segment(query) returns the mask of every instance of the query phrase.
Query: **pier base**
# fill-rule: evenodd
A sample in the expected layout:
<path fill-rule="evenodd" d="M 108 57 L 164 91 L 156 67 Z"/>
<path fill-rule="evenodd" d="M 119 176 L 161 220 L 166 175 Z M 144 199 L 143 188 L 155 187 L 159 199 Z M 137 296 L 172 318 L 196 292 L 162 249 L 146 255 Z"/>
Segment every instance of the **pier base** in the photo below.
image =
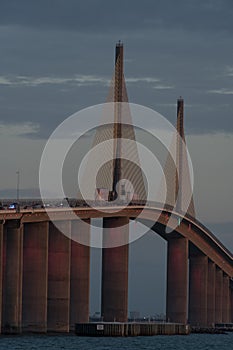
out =
<path fill-rule="evenodd" d="M 190 329 L 188 325 L 171 323 L 125 323 L 115 322 L 117 323 L 103 322 L 101 323 L 88 323 L 76 324 L 75 331 L 76 335 L 81 336 L 112 337 L 137 336 L 143 336 L 166 335 L 187 335 L 190 333 Z"/>

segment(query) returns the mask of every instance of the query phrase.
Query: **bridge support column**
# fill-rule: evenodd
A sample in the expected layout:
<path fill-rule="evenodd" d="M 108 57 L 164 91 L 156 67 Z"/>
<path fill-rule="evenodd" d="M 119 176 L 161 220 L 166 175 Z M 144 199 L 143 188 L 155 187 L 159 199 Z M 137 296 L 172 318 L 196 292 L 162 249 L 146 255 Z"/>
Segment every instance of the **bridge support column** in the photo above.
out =
<path fill-rule="evenodd" d="M 23 253 L 23 295 L 22 304 L 23 302 L 22 316 L 23 330 L 37 332 L 47 332 L 47 303 L 48 271 L 48 232 L 49 222 L 39 222 L 37 223 L 32 223 L 24 224 Z"/>
<path fill-rule="evenodd" d="M 230 314 L 229 309 L 230 311 L 230 283 L 229 276 L 223 274 L 223 293 L 222 310 L 222 322 L 225 323 L 229 323 L 230 321 Z"/>
<path fill-rule="evenodd" d="M 190 253 L 189 286 L 189 320 L 191 325 L 203 327 L 207 327 L 207 290 L 208 268 L 208 257 L 203 254 L 199 251 L 200 252 Z"/>
<path fill-rule="evenodd" d="M 2 220 L 0 223 L 0 332 L 1 334 L 2 317 L 2 301 L 3 287 L 2 283 L 3 277 L 3 235 L 4 225 Z"/>
<path fill-rule="evenodd" d="M 222 323 L 222 319 L 223 293 L 223 272 L 220 268 L 216 267 L 216 283 L 215 288 L 216 286 L 215 293 L 216 296 L 215 301 L 215 323 Z"/>
<path fill-rule="evenodd" d="M 74 330 L 75 323 L 85 323 L 89 321 L 89 305 L 90 283 L 90 246 L 87 244 L 90 244 L 90 218 L 85 220 L 76 220 L 72 222 L 72 228 L 71 255 L 70 298 L 70 330 Z M 78 242 L 86 242 L 87 245 L 83 245 Z"/>
<path fill-rule="evenodd" d="M 102 253 L 102 316 L 105 321 L 113 321 L 126 322 L 128 318 L 128 252 L 129 248 L 128 244 L 129 234 L 129 218 L 121 217 L 117 217 L 115 218 L 105 218 L 103 221 L 103 241 L 104 247 Z M 117 242 L 120 246 L 112 248 L 107 248 L 113 242 Z"/>
<path fill-rule="evenodd" d="M 3 275 L 3 303 L 2 326 L 2 332 L 10 334 L 17 333 L 21 333 L 22 313 L 22 256 L 23 234 L 23 226 L 22 228 L 19 220 L 12 220 L 11 222 L 7 223 L 4 232 L 4 252 Z"/>
<path fill-rule="evenodd" d="M 215 282 L 216 272 L 215 274 L 216 269 L 216 265 L 210 260 L 208 260 L 208 276 L 207 295 L 207 323 L 208 327 L 214 327 L 215 323 Z"/>
<path fill-rule="evenodd" d="M 63 231 L 68 235 L 66 236 L 51 222 L 49 226 L 49 239 L 48 262 L 48 302 L 47 327 L 48 331 L 63 332 L 69 332 L 69 318 L 70 296 L 70 244 L 71 222 L 69 221 L 56 222 Z"/>
<path fill-rule="evenodd" d="M 230 285 L 230 303 L 231 301 L 230 310 L 230 322 L 233 323 L 233 281 L 231 278 Z"/>
<path fill-rule="evenodd" d="M 187 321 L 187 311 L 188 295 L 187 291 L 188 275 L 188 239 L 181 237 L 179 238 L 171 238 L 168 240 L 167 259 L 167 287 L 166 310 L 166 316 L 168 321 L 172 322 L 183 323 L 185 324 Z"/>

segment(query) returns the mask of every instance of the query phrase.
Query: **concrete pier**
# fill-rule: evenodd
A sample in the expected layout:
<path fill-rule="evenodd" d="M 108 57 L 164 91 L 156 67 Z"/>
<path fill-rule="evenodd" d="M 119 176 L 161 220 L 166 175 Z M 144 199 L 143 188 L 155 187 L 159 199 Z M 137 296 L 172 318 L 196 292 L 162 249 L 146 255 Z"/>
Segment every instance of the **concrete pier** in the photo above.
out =
<path fill-rule="evenodd" d="M 0 221 L 0 332 L 1 334 L 2 320 L 2 303 L 3 285 L 2 281 L 3 279 L 3 236 L 4 228 L 3 221 Z"/>
<path fill-rule="evenodd" d="M 71 240 L 61 232 L 59 230 L 53 223 L 49 223 L 49 238 L 48 261 L 48 304 L 47 327 L 47 331 L 64 332 L 69 332 L 69 321 L 70 299 L 70 256 Z M 63 222 L 59 222 L 60 227 L 62 227 L 70 238 L 71 233 L 71 221 L 65 221 Z"/>
<path fill-rule="evenodd" d="M 214 263 L 210 260 L 208 258 L 208 272 L 207 291 L 207 326 L 210 327 L 214 327 L 215 321 L 215 289 L 216 289 L 215 285 L 216 271 L 216 267 Z"/>
<path fill-rule="evenodd" d="M 207 287 L 208 265 L 208 257 L 200 252 L 196 252 L 190 256 L 189 268 L 189 321 L 191 325 L 203 327 L 207 327 Z"/>
<path fill-rule="evenodd" d="M 24 331 L 43 332 L 47 332 L 47 302 L 48 280 L 48 232 L 49 222 L 40 222 L 38 223 L 24 224 L 23 261 L 23 296 L 22 300 L 23 306 L 22 317 L 23 329 Z"/>
<path fill-rule="evenodd" d="M 71 239 L 72 237 L 71 246 L 71 260 L 70 283 L 70 330 L 75 330 L 75 323 L 83 323 L 88 322 L 89 318 L 89 305 L 90 283 L 90 246 L 81 244 L 78 242 L 90 242 L 90 219 L 85 220 L 81 220 L 73 221 L 72 224 Z"/>
<path fill-rule="evenodd" d="M 122 322 L 126 322 L 128 318 L 128 250 L 129 248 L 128 244 L 129 226 L 129 218 L 121 217 L 117 217 L 115 218 L 105 218 L 103 221 L 103 240 L 105 245 L 111 244 L 112 241 L 117 242 L 123 245 L 112 248 L 103 248 L 102 257 L 102 316 L 105 321 L 111 322 L 115 321 Z"/>
<path fill-rule="evenodd" d="M 223 275 L 223 293 L 222 310 L 222 322 L 225 323 L 229 323 L 230 321 L 230 285 L 230 281 L 228 276 L 224 274 Z"/>
<path fill-rule="evenodd" d="M 187 290 L 188 276 L 188 240 L 184 238 L 172 238 L 168 240 L 167 255 L 167 292 L 166 317 L 169 322 L 186 323 L 187 321 L 187 306 L 188 294 Z"/>
<path fill-rule="evenodd" d="M 222 317 L 223 311 L 222 313 L 223 307 L 223 271 L 217 267 L 216 270 L 216 284 L 215 303 L 215 323 L 222 323 Z"/>
<path fill-rule="evenodd" d="M 22 319 L 22 268 L 23 234 L 23 228 L 21 225 L 20 220 L 14 220 L 6 225 L 4 232 L 4 248 L 3 271 L 3 283 L 4 287 L 3 292 L 2 332 L 11 334 L 16 333 L 21 333 Z"/>
<path fill-rule="evenodd" d="M 233 322 L 233 280 L 231 280 L 230 283 L 230 305 L 231 303 L 230 310 L 230 320 L 232 324 Z"/>

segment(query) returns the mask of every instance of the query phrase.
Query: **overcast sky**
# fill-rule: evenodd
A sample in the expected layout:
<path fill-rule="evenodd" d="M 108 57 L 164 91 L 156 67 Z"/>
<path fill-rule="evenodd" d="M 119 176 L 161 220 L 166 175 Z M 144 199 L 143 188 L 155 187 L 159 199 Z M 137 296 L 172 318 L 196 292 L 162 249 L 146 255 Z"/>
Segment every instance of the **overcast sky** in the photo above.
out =
<path fill-rule="evenodd" d="M 124 42 L 125 54 L 125 74 L 130 102 L 141 104 L 154 109 L 163 115 L 175 125 L 176 115 L 176 99 L 181 95 L 185 101 L 185 126 L 188 144 L 194 167 L 194 193 L 198 218 L 214 230 L 217 235 L 233 249 L 231 237 L 233 187 L 232 183 L 233 167 L 233 47 L 232 43 L 233 31 L 233 0 L 134 0 L 130 1 L 92 0 L 0 0 L 0 153 L 1 170 L 0 183 L 0 197 L 6 197 L 15 193 L 16 179 L 16 171 L 20 168 L 21 180 L 21 190 L 24 189 L 26 194 L 33 194 L 32 189 L 38 188 L 38 168 L 41 154 L 47 138 L 51 133 L 66 117 L 85 107 L 105 102 L 109 85 L 113 72 L 115 43 L 120 39 Z M 151 247 L 151 241 L 146 241 L 143 252 Z M 148 304 L 143 310 L 147 310 L 151 306 Z M 151 293 L 156 291 L 155 286 Z"/>

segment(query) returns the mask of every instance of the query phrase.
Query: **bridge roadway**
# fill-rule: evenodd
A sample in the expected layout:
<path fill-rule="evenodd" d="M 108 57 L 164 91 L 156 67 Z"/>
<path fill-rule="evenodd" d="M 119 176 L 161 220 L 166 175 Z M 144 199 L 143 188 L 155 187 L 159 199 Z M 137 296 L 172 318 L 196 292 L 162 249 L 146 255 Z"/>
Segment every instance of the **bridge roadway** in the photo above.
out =
<path fill-rule="evenodd" d="M 89 207 L 33 209 L 21 209 L 19 213 L 14 210 L 0 210 L 1 243 L 4 248 L 0 252 L 0 257 L 3 262 L 2 292 L 3 301 L 2 318 L 2 332 L 9 332 L 21 330 L 22 326 L 30 330 L 35 330 L 37 326 L 40 331 L 69 331 L 74 326 L 74 322 L 84 322 L 88 321 L 89 303 L 89 263 L 90 255 L 89 248 L 76 243 L 62 252 L 59 246 L 53 247 L 54 242 L 51 237 L 58 238 L 56 230 L 48 225 L 50 220 L 72 223 L 86 221 L 90 223 L 90 219 L 101 217 L 111 222 L 114 218 L 136 218 L 140 215 L 140 220 L 167 241 L 167 286 L 166 307 L 167 319 L 172 322 L 189 323 L 202 326 L 211 326 L 217 323 L 233 321 L 233 255 L 207 228 L 195 219 L 187 216 L 183 217 L 169 208 L 161 210 L 160 206 L 152 205 L 145 207 L 141 205 L 131 205 L 126 207 L 122 206 L 114 207 L 109 206 L 96 209 Z M 37 250 L 37 245 L 36 233 L 47 231 L 44 239 L 45 249 L 45 259 L 49 265 L 44 290 L 40 290 L 44 305 L 44 312 L 39 311 L 40 305 L 34 306 L 33 301 L 35 297 L 34 292 L 26 291 L 31 281 L 26 278 L 34 279 L 34 273 L 28 271 L 26 266 L 31 264 L 27 259 L 30 249 Z M 124 301 L 128 294 L 128 254 L 124 251 L 126 255 L 125 264 L 121 269 L 127 281 L 123 282 L 119 280 L 119 295 L 111 283 L 102 280 L 102 289 L 106 288 L 106 295 L 102 301 L 102 307 L 105 311 L 106 320 L 110 320 L 114 313 L 114 319 L 121 321 L 127 318 L 127 301 L 123 304 L 120 294 L 124 294 Z M 56 285 L 52 281 L 58 277 L 58 271 L 53 271 L 51 259 L 64 262 L 68 258 L 70 264 L 63 273 L 64 277 L 67 272 L 70 285 L 66 288 L 65 296 L 56 296 Z M 9 258 L 23 260 L 25 266 L 21 272 L 22 266 L 17 266 L 18 272 L 12 274 L 22 281 L 16 285 L 10 276 Z M 33 320 L 32 312 L 26 310 L 27 301 L 31 299 L 30 308 L 39 313 L 38 320 Z M 37 267 L 38 261 L 34 261 L 34 272 L 38 271 L 41 279 L 47 266 Z M 165 229 L 168 219 L 172 224 L 176 225 L 176 230 L 166 233 Z M 10 256 L 23 243 L 23 257 L 18 253 L 17 259 Z M 104 305 L 110 303 L 109 293 L 113 293 L 116 300 L 119 296 L 119 300 L 114 306 Z M 74 296 L 76 292 L 74 288 L 84 288 L 77 301 Z M 12 236 L 16 233 L 22 232 L 21 242 L 15 238 L 6 238 Z M 5 304 L 11 308 L 16 299 L 18 307 L 14 305 L 14 311 L 7 312 Z M 66 299 L 66 305 L 57 306 L 57 299 Z M 81 266 L 78 270 L 72 272 L 72 263 Z M 77 259 L 77 254 L 83 259 L 80 263 Z M 66 319 L 62 316 L 67 307 Z M 106 271 L 106 276 L 113 273 L 113 271 Z M 76 275 L 81 274 L 81 282 Z M 16 290 L 12 297 L 13 286 Z M 34 243 L 30 241 L 34 234 Z M 20 293 L 20 284 L 24 285 Z M 28 296 L 26 301 L 23 293 Z M 159 214 L 159 220 L 154 221 Z M 76 254 L 69 253 L 76 250 Z M 54 323 L 54 318 L 59 320 Z M 119 256 L 123 253 L 119 250 Z M 79 320 L 77 313 L 81 315 Z"/>

